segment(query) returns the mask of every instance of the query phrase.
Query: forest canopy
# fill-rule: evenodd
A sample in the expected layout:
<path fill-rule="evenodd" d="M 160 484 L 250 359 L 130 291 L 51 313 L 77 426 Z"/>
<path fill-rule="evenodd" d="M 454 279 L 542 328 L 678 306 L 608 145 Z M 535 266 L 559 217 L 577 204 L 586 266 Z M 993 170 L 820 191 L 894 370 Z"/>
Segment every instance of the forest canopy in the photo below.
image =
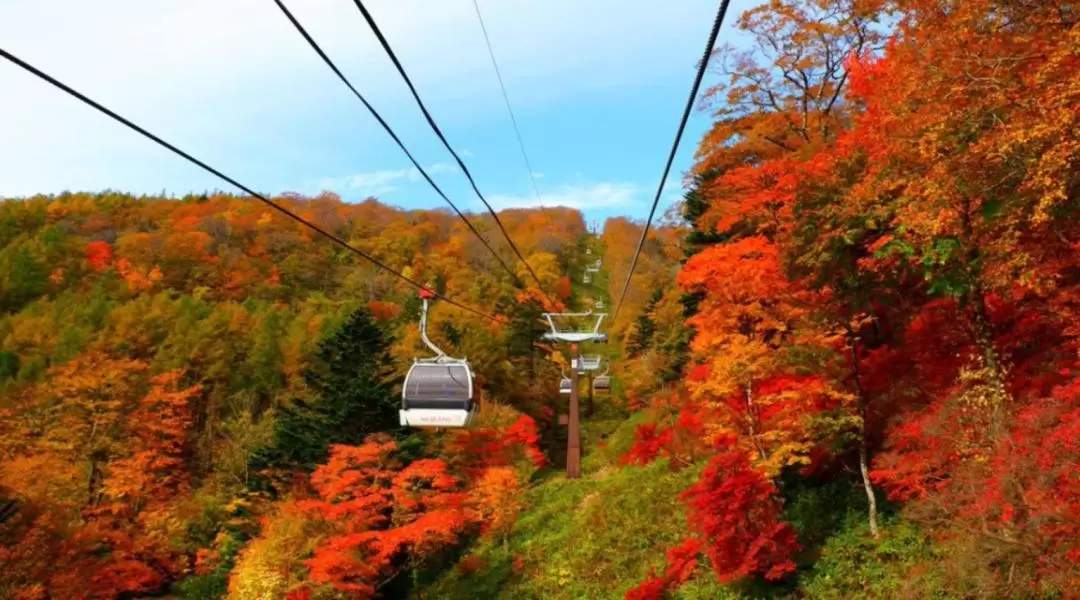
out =
<path fill-rule="evenodd" d="M 501 253 L 497 259 L 451 213 L 396 209 L 373 199 L 350 205 L 332 194 L 273 199 L 405 275 L 495 319 L 435 301 L 429 331 L 449 353 L 471 361 L 482 406 L 474 427 L 453 431 L 411 430 L 398 425 L 402 378 L 415 357 L 427 355 L 417 324 L 417 290 L 249 198 L 225 194 L 164 198 L 102 192 L 6 199 L 0 210 L 0 599 L 130 598 L 146 595 L 228 599 L 452 598 L 1074 598 L 1080 584 L 1080 127 L 1080 6 L 1070 0 L 771 0 L 740 15 L 736 25 L 749 44 L 716 48 L 699 108 L 712 121 L 684 178 L 684 199 L 644 237 L 636 270 L 630 272 L 643 223 L 617 216 L 590 233 L 580 212 L 565 208 L 506 210 L 499 216 L 539 282 L 520 264 L 513 276 L 498 265 L 515 261 L 489 216 L 470 216 Z M 583 373 L 583 477 L 564 478 L 567 402 L 556 385 L 572 364 L 565 349 L 541 340 L 545 310 L 609 310 L 629 280 L 630 290 L 599 352 L 613 381 L 606 395 Z"/>

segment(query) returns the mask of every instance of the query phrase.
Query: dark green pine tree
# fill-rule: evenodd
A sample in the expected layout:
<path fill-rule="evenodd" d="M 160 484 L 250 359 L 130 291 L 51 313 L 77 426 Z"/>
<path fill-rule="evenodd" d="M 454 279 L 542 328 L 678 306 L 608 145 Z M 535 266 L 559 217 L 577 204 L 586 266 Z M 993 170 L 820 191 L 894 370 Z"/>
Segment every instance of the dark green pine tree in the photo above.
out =
<path fill-rule="evenodd" d="M 529 381 L 534 381 L 537 376 L 539 354 L 536 343 L 548 329 L 543 318 L 544 309 L 541 303 L 533 298 L 523 302 L 507 302 L 499 304 L 499 311 L 508 316 L 509 321 L 506 339 L 507 348 L 511 363 L 522 373 L 527 374 Z"/>
<path fill-rule="evenodd" d="M 707 212 L 709 205 L 707 198 L 701 193 L 702 188 L 723 174 L 718 170 L 712 169 L 702 174 L 695 174 L 689 190 L 684 193 L 683 209 L 682 216 L 692 228 L 685 238 L 684 252 L 687 259 L 710 245 L 725 241 L 728 237 L 727 233 L 722 233 L 702 230 L 697 227 L 702 216 Z"/>
<path fill-rule="evenodd" d="M 36 258 L 28 245 L 13 244 L 0 250 L 0 313 L 16 313 L 24 306 L 45 293 L 48 281 L 48 273 L 44 265 Z"/>
<path fill-rule="evenodd" d="M 319 345 L 313 365 L 304 373 L 305 381 L 314 394 L 311 400 L 298 400 L 282 410 L 277 421 L 273 444 L 257 452 L 252 459 L 253 470 L 268 468 L 312 468 L 326 460 L 330 444 L 359 444 L 368 434 L 397 429 L 400 403 L 388 378 L 390 363 L 387 338 L 366 309 L 359 309 L 351 314 L 342 327 Z"/>
<path fill-rule="evenodd" d="M 653 337 L 656 332 L 656 325 L 651 316 L 657 305 L 663 296 L 663 289 L 656 289 L 650 299 L 641 315 L 638 316 L 635 322 L 635 327 L 627 345 L 628 356 L 632 358 L 638 356 L 651 347 Z"/>

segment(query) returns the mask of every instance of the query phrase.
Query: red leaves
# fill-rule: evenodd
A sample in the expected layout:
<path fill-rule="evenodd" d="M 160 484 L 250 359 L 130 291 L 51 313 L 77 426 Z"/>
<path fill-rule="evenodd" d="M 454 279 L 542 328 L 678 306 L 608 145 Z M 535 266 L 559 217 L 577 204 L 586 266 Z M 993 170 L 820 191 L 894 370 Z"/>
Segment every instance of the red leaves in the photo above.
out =
<path fill-rule="evenodd" d="M 477 429 L 464 431 L 455 436 L 447 457 L 457 460 L 419 459 L 402 466 L 395 442 L 383 435 L 372 436 L 361 446 L 333 445 L 327 464 L 316 469 L 310 481 L 320 499 L 297 502 L 298 507 L 324 521 L 332 531 L 315 550 L 314 556 L 306 562 L 312 582 L 332 585 L 335 589 L 364 597 L 373 593 L 381 582 L 409 564 L 423 561 L 428 555 L 458 541 L 460 535 L 482 523 L 489 530 L 507 533 L 519 509 L 516 474 L 508 465 L 524 456 L 540 464 L 544 460 L 536 445 L 539 439 L 533 419 L 523 416 L 504 431 Z M 475 478 L 476 486 L 470 490 L 468 486 Z"/>
<path fill-rule="evenodd" d="M 669 586 L 676 587 L 689 580 L 692 576 L 698 564 L 697 559 L 703 548 L 702 543 L 695 538 L 687 538 L 683 543 L 669 550 L 667 554 L 667 565 L 665 576 Z"/>
<path fill-rule="evenodd" d="M 454 462 L 462 464 L 469 475 L 474 478 L 480 477 L 489 467 L 509 465 L 521 457 L 527 458 L 537 467 L 543 466 L 547 460 L 537 446 L 540 439 L 535 421 L 526 415 L 522 415 L 506 430 L 500 431 L 493 429 L 472 429 L 456 432 L 449 448 L 449 454 Z"/>
<path fill-rule="evenodd" d="M 556 289 L 556 293 L 563 302 L 569 301 L 572 293 L 572 286 L 569 277 L 564 276 L 559 279 Z"/>
<path fill-rule="evenodd" d="M 718 578 L 726 582 L 757 575 L 778 580 L 795 569 L 790 556 L 799 549 L 794 529 L 782 519 L 782 508 L 775 485 L 760 468 L 754 466 L 746 452 L 741 450 L 740 435 L 728 433 L 718 437 L 712 449 L 721 448 L 705 468 L 698 482 L 684 492 L 690 529 L 695 536 L 669 551 L 667 569 L 663 577 L 653 578 L 630 590 L 626 597 L 630 599 L 662 598 L 666 592 L 677 587 L 691 576 L 697 564 L 696 556 L 703 551 L 707 555 Z M 707 439 L 705 422 L 715 423 L 718 415 L 707 413 L 690 402 L 681 402 L 677 419 L 668 428 L 655 423 L 639 425 L 630 451 L 621 459 L 624 464 L 645 464 L 662 455 L 682 457 L 704 449 L 702 440 Z M 778 378 L 766 382 L 761 393 L 779 394 L 791 388 L 813 388 L 814 378 Z"/>
<path fill-rule="evenodd" d="M 721 295 L 720 300 L 728 302 L 767 301 L 779 287 L 786 285 L 780 273 L 777 247 L 761 235 L 742 239 L 733 243 L 710 246 L 687 261 L 678 276 L 679 285 L 690 291 L 701 290 Z"/>
<path fill-rule="evenodd" d="M 682 495 L 688 504 L 688 518 L 691 529 L 703 540 L 704 550 L 718 578 L 725 582 L 757 574 L 763 575 L 767 579 L 779 579 L 796 569 L 791 557 L 799 548 L 794 529 L 780 517 L 782 510 L 774 484 L 752 465 L 744 453 L 732 451 L 718 454 L 707 465 L 699 481 Z"/>
<path fill-rule="evenodd" d="M 101 271 L 107 269 L 111 264 L 113 256 L 113 251 L 112 247 L 109 243 L 102 241 L 94 241 L 87 244 L 85 251 L 86 258 L 92 269 L 96 271 Z"/>
<path fill-rule="evenodd" d="M 628 452 L 619 459 L 622 464 L 632 464 L 645 465 L 662 456 L 673 457 L 675 466 L 683 466 L 689 464 L 699 456 L 710 448 L 715 436 L 708 435 L 705 423 L 715 417 L 693 401 L 675 394 L 658 393 L 652 399 L 652 417 L 657 421 L 638 425 L 635 431 L 635 438 Z"/>
<path fill-rule="evenodd" d="M 341 591 L 366 595 L 372 593 L 381 579 L 392 574 L 404 553 L 418 561 L 431 551 L 453 542 L 470 522 L 459 480 L 448 473 L 446 463 L 438 459 L 419 459 L 400 469 L 394 441 L 374 436 L 362 446 L 333 446 L 328 464 L 316 470 L 311 481 L 321 500 L 300 502 L 302 508 L 323 518 L 333 531 L 316 549 L 313 557 L 307 562 L 313 582 L 329 584 Z"/>
<path fill-rule="evenodd" d="M 187 485 L 185 462 L 189 454 L 189 431 L 194 421 L 191 403 L 201 390 L 198 385 L 184 389 L 177 389 L 183 371 L 173 371 L 151 378 L 151 391 L 142 399 L 139 409 L 132 415 L 128 426 L 132 434 L 131 456 L 114 462 L 105 483 L 106 492 L 111 498 L 128 503 L 134 503 L 136 499 L 150 500 L 164 503 L 174 499 Z"/>
<path fill-rule="evenodd" d="M 504 444 L 516 446 L 525 453 L 537 468 L 543 467 L 546 462 L 546 458 L 540 450 L 538 445 L 540 439 L 535 421 L 527 415 L 522 415 L 515 422 L 503 435 Z"/>
<path fill-rule="evenodd" d="M 654 461 L 672 442 L 672 429 L 665 429 L 658 431 L 659 425 L 656 423 L 640 424 L 635 431 L 634 441 L 628 453 L 620 459 L 623 464 L 635 464 L 644 465 Z"/>
<path fill-rule="evenodd" d="M 916 501 L 947 516 L 955 531 L 984 536 L 984 543 L 997 544 L 1020 560 L 1032 562 L 1039 578 L 1062 590 L 1080 583 L 1080 570 L 1076 561 L 1080 551 L 1080 472 L 1075 465 L 1080 464 L 1080 378 L 1055 389 L 1051 398 L 1033 400 L 1017 410 L 1008 429 L 995 444 L 983 447 L 976 459 L 966 455 L 964 443 L 969 439 L 953 418 L 941 417 L 949 410 L 945 402 L 937 402 L 921 416 L 894 429 L 890 446 L 877 462 L 873 477 L 885 486 L 893 498 Z"/>
<path fill-rule="evenodd" d="M 487 569 L 488 563 L 486 560 L 479 557 L 474 554 L 470 554 L 457 563 L 455 567 L 457 571 L 464 575 L 470 575 Z"/>
<path fill-rule="evenodd" d="M 681 544 L 668 550 L 666 557 L 667 562 L 664 575 L 660 577 L 655 577 L 650 572 L 650 578 L 641 584 L 629 590 L 625 596 L 626 600 L 661 600 L 667 592 L 674 590 L 693 577 L 698 565 L 698 559 L 703 547 L 702 543 L 696 538 L 688 537 Z"/>
<path fill-rule="evenodd" d="M 77 600 L 108 598 L 151 592 L 159 588 L 167 581 L 167 577 L 179 573 L 181 565 L 169 555 L 167 548 L 154 547 L 144 541 L 136 540 L 134 534 L 142 532 L 112 530 L 98 522 L 91 522 L 62 543 L 56 560 L 52 564 L 53 572 L 46 578 L 50 597 Z"/>
<path fill-rule="evenodd" d="M 625 596 L 625 600 L 662 600 L 668 589 L 664 578 L 652 578 L 635 587 L 630 589 Z"/>
<path fill-rule="evenodd" d="M 313 593 L 312 589 L 306 586 L 302 586 L 287 593 L 284 600 L 311 600 Z"/>
<path fill-rule="evenodd" d="M 381 583 L 399 571 L 421 562 L 432 553 L 457 542 L 462 533 L 482 525 L 482 531 L 507 534 L 520 508 L 517 477 L 510 465 L 523 457 L 542 464 L 543 458 L 536 445 L 539 439 L 535 423 L 524 415 L 506 430 L 474 429 L 458 432 L 443 454 L 449 459 L 424 458 L 404 464 L 397 454 L 397 444 L 387 436 L 378 433 L 359 446 L 333 445 L 327 463 L 314 471 L 310 481 L 319 499 L 297 501 L 294 506 L 322 521 L 330 530 L 307 562 L 311 581 L 362 597 L 372 595 Z"/>
<path fill-rule="evenodd" d="M 873 97 L 876 93 L 880 93 L 880 80 L 885 71 L 884 59 L 877 57 L 861 56 L 852 52 L 844 58 L 844 65 L 848 72 L 849 97 L 853 99 L 864 99 Z"/>
<path fill-rule="evenodd" d="M 368 308 L 374 318 L 380 321 L 389 321 L 394 319 L 401 314 L 402 309 L 400 305 L 391 302 L 373 301 L 368 304 Z"/>

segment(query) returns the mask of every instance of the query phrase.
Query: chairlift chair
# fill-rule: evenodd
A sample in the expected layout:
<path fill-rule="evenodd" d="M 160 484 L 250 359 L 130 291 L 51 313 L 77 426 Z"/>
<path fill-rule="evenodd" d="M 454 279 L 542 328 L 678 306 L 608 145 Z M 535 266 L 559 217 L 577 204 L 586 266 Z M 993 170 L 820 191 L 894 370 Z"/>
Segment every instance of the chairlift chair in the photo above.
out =
<path fill-rule="evenodd" d="M 604 373 L 596 377 L 593 381 L 594 392 L 599 393 L 610 393 L 611 379 L 606 370 Z"/>
<path fill-rule="evenodd" d="M 543 334 L 543 339 L 571 343 L 578 343 L 590 341 L 595 342 L 607 342 L 607 335 L 599 331 L 601 323 L 607 313 L 593 313 L 590 311 L 582 313 L 542 313 L 550 328 L 550 332 Z M 562 321 L 558 325 L 555 319 L 573 319 L 591 317 L 597 319 L 591 328 L 577 328 L 569 325 Z"/>
<path fill-rule="evenodd" d="M 435 295 L 424 288 L 420 293 L 423 302 L 420 323 L 421 338 L 427 347 L 437 354 L 433 357 L 415 359 L 405 378 L 402 393 L 402 407 L 399 413 L 401 425 L 412 427 L 466 427 L 472 422 L 478 409 L 475 399 L 474 374 L 467 360 L 448 356 L 427 338 L 427 325 L 428 303 Z"/>
<path fill-rule="evenodd" d="M 571 394 L 572 388 L 572 380 L 563 373 L 562 377 L 559 384 L 559 390 L 560 394 Z"/>
<path fill-rule="evenodd" d="M 591 283 L 591 277 L 587 271 L 583 276 L 582 282 L 585 284 Z"/>
<path fill-rule="evenodd" d="M 602 357 L 599 355 L 582 355 L 580 358 L 580 363 L 579 368 L 584 371 L 596 371 L 601 367 Z"/>

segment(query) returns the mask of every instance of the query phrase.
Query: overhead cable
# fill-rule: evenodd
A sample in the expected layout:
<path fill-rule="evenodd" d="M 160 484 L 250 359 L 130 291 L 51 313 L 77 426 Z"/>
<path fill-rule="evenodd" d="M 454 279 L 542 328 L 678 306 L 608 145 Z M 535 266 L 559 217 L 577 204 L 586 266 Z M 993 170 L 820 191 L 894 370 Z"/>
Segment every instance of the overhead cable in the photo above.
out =
<path fill-rule="evenodd" d="M 535 194 L 542 207 L 543 200 L 540 194 L 535 175 L 530 162 L 523 140 L 506 88 L 487 30 L 481 11 L 478 0 L 473 0 L 474 7 L 483 36 L 502 94 L 526 168 Z"/>
<path fill-rule="evenodd" d="M 340 237 L 307 220 L 209 165 L 65 84 L 0 47 L 0 56 L 20 67 L 100 112 L 108 116 L 170 151 L 241 190 L 295 221 L 317 232 L 338 245 L 359 256 L 416 288 L 431 290 L 426 286 L 401 273 L 363 251 L 356 248 Z M 433 292 L 435 296 L 457 307 L 489 320 L 498 321 L 495 317 L 458 302 L 444 295 Z"/>
<path fill-rule="evenodd" d="M 438 186 L 406 147 L 398 136 L 380 114 L 352 84 L 289 10 L 281 0 L 273 0 L 301 35 L 326 64 L 360 101 L 400 148 L 424 179 L 450 207 L 495 258 L 517 286 L 524 287 L 516 274 L 468 219 Z"/>
<path fill-rule="evenodd" d="M 468 180 L 473 190 L 492 216 L 507 242 L 517 257 L 523 264 L 536 282 L 539 290 L 552 305 L 552 300 L 543 287 L 542 283 L 533 268 L 525 259 L 509 235 L 498 215 L 480 191 L 473 177 L 461 158 L 453 149 L 422 101 L 413 83 L 392 48 L 361 0 L 353 0 L 356 5 L 408 87 L 414 99 L 421 110 L 430 127 L 454 159 Z"/>
<path fill-rule="evenodd" d="M 617 317 L 630 286 L 632 276 L 641 253 L 673 162 L 700 88 L 703 78 L 708 66 L 710 57 L 728 8 L 730 0 L 722 0 L 720 4 L 691 89 L 671 150 L 668 157 L 646 222 L 643 228 L 612 317 L 613 324 Z"/>

